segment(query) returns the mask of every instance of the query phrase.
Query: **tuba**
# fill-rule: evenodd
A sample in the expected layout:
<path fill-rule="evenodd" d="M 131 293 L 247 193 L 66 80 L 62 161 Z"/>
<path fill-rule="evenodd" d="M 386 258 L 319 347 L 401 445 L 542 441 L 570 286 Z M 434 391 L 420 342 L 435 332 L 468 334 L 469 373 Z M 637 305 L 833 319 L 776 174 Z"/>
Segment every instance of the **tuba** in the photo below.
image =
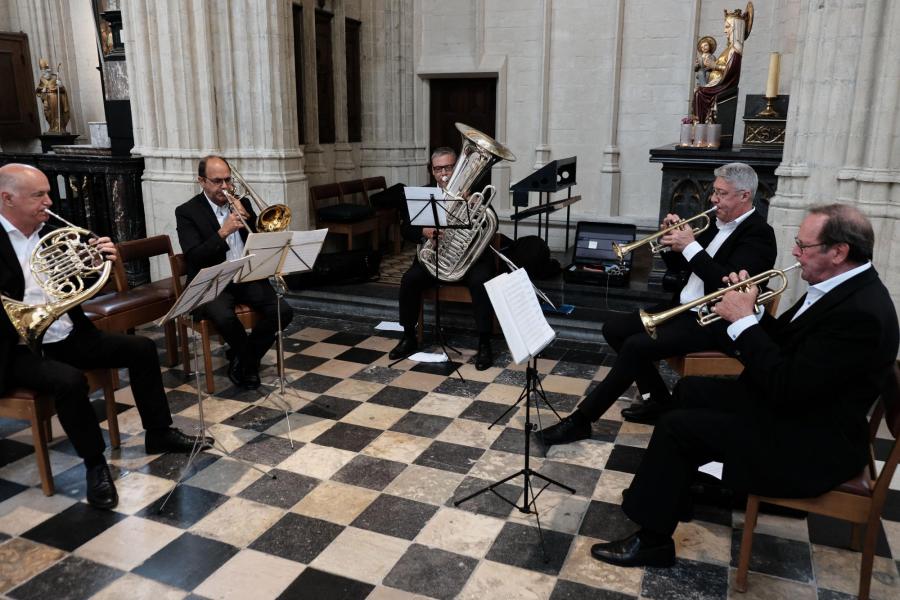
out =
<path fill-rule="evenodd" d="M 465 221 L 468 213 L 469 228 L 445 229 L 439 243 L 439 252 L 435 245 L 435 241 L 430 239 L 423 243 L 418 252 L 419 261 L 430 273 L 441 281 L 452 282 L 460 280 L 489 244 L 498 228 L 498 217 L 489 207 L 497 188 L 489 184 L 480 192 L 469 194 L 469 190 L 482 174 L 500 160 L 516 161 L 515 156 L 504 146 L 489 136 L 458 121 L 455 125 L 463 138 L 463 145 L 457 163 L 444 191 L 444 200 L 451 201 L 447 213 L 448 221 Z"/>
<path fill-rule="evenodd" d="M 291 221 L 291 210 L 286 204 L 267 205 L 240 174 L 234 166 L 229 165 L 234 184 L 234 192 L 225 188 L 224 193 L 229 202 L 229 210 L 234 211 L 233 204 L 239 202 L 245 197 L 249 198 L 259 212 L 256 223 L 256 232 L 274 232 L 287 230 Z M 238 213 L 245 228 L 250 232 L 249 226 Z"/>
<path fill-rule="evenodd" d="M 104 287 L 112 270 L 112 262 L 106 259 L 100 249 L 89 243 L 82 238 L 97 237 L 89 231 L 76 226 L 46 209 L 47 214 L 68 225 L 40 238 L 30 258 L 30 269 L 36 281 L 50 299 L 46 305 L 32 305 L 0 295 L 3 307 L 12 325 L 32 352 L 39 354 L 43 336 L 52 323 L 68 310 L 88 300 Z"/>

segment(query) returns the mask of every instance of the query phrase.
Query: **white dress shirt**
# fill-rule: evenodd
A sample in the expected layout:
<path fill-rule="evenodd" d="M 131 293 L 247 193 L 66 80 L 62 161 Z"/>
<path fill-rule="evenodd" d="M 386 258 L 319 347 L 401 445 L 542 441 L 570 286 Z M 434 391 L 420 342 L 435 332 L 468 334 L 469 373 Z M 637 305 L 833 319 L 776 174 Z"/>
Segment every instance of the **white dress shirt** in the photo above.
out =
<path fill-rule="evenodd" d="M 229 249 L 226 253 L 226 260 L 234 260 L 242 257 L 244 250 L 244 243 L 240 234 L 240 230 L 236 230 L 227 236 L 225 239 Z M 203 192 L 217 218 L 220 228 L 230 213 L 227 204 L 219 206 L 210 200 L 208 196 Z"/>
<path fill-rule="evenodd" d="M 30 258 L 40 239 L 40 232 L 43 228 L 43 223 L 28 238 L 8 220 L 0 214 L 0 221 L 8 235 L 23 273 L 25 286 L 24 290 L 23 303 L 30 305 L 41 305 L 49 303 L 51 299 L 39 285 L 31 270 Z M 70 334 L 74 327 L 72 320 L 67 314 L 63 314 L 51 324 L 45 333 L 43 343 L 48 344 L 63 340 Z M 20 338 L 19 345 L 24 344 L 24 340 Z"/>
<path fill-rule="evenodd" d="M 696 241 L 690 243 L 681 253 L 688 262 L 701 251 L 706 251 L 712 258 L 738 226 L 742 222 L 752 214 L 755 209 L 750 210 L 728 223 L 724 223 L 717 219 L 716 224 L 718 230 L 713 239 L 705 249 Z M 687 304 L 705 295 L 704 281 L 697 275 L 692 272 L 680 295 L 680 304 Z M 692 311 L 697 311 L 700 307 L 695 307 Z"/>

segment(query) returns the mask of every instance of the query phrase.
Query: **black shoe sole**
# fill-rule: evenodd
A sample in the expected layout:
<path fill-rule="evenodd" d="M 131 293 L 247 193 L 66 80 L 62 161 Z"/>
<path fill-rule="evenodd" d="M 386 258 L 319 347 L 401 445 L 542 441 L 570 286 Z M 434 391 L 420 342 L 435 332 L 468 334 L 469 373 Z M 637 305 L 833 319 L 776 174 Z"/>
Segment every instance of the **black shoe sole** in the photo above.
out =
<path fill-rule="evenodd" d="M 596 560 L 617 566 L 628 567 L 650 567 L 665 568 L 673 566 L 676 562 L 674 552 L 669 553 L 662 550 L 657 551 L 648 552 L 649 556 L 641 557 L 641 560 L 631 559 L 625 560 L 610 556 L 599 556 L 591 550 L 591 556 Z"/>

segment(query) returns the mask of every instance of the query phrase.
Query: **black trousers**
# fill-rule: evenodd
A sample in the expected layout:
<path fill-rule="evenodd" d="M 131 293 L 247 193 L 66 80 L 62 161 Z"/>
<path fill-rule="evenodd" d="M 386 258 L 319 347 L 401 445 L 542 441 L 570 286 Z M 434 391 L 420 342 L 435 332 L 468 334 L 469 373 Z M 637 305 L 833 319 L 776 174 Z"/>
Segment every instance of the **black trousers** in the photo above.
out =
<path fill-rule="evenodd" d="M 456 283 L 468 286 L 472 299 L 472 306 L 477 330 L 479 334 L 491 334 L 493 325 L 493 310 L 483 284 L 496 275 L 496 265 L 493 253 L 487 249 L 469 269 L 463 279 Z M 416 259 L 404 275 L 401 281 L 399 300 L 399 323 L 408 331 L 415 328 L 418 320 L 422 294 L 425 290 L 437 286 L 437 280 Z"/>
<path fill-rule="evenodd" d="M 617 357 L 605 379 L 580 403 L 578 409 L 593 421 L 598 420 L 632 384 L 636 383 L 642 394 L 650 394 L 657 400 L 665 403 L 670 393 L 654 363 L 665 358 L 692 352 L 721 349 L 725 326 L 722 322 L 704 327 L 699 325 L 693 312 L 683 313 L 660 325 L 656 330 L 657 338 L 653 339 L 646 332 L 637 311 L 608 320 L 603 327 L 603 333 L 606 340 L 617 353 Z M 653 313 L 667 309 L 669 305 L 651 307 L 647 312 Z"/>
<path fill-rule="evenodd" d="M 219 296 L 202 307 L 202 315 L 211 320 L 218 331 L 243 364 L 255 367 L 274 342 L 277 333 L 278 315 L 275 308 L 279 306 L 277 295 L 267 279 L 249 282 L 229 284 Z M 243 325 L 234 313 L 235 304 L 246 304 L 261 314 L 261 318 L 248 335 Z M 281 301 L 280 306 L 282 329 L 286 328 L 293 320 L 293 310 L 285 301 Z"/>
<path fill-rule="evenodd" d="M 128 368 L 131 388 L 144 429 L 168 428 L 172 421 L 161 375 L 156 346 L 150 339 L 140 336 L 104 332 L 91 327 L 74 330 L 64 341 L 43 345 L 44 357 L 39 357 L 23 346 L 17 346 L 12 352 L 7 379 L 9 387 L 25 387 L 54 397 L 57 412 L 61 425 L 81 458 L 95 458 L 103 452 L 105 445 L 96 416 L 89 402 L 87 382 L 82 370 L 98 368 Z"/>
<path fill-rule="evenodd" d="M 662 534 L 671 535 L 677 526 L 679 507 L 689 502 L 689 489 L 699 466 L 711 461 L 724 462 L 726 456 L 737 449 L 733 447 L 743 443 L 734 434 L 746 419 L 738 408 L 752 401 L 746 387 L 736 380 L 694 377 L 688 377 L 681 380 L 676 387 L 674 400 L 676 408 L 663 414 L 656 425 L 649 444 L 622 505 L 627 516 L 644 528 Z"/>

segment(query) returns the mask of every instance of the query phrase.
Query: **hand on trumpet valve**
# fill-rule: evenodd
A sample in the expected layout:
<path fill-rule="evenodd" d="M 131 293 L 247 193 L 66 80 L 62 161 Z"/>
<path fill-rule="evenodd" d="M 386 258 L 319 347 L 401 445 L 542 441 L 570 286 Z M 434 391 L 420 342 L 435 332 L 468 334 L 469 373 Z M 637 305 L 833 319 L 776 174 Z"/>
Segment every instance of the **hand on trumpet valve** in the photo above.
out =
<path fill-rule="evenodd" d="M 735 289 L 724 294 L 719 302 L 714 304 L 712 310 L 726 321 L 735 322 L 741 318 L 755 314 L 759 290 L 756 285 L 750 284 Z M 732 273 L 722 279 L 727 285 L 735 285 L 749 278 L 749 274 L 744 269 L 737 273 Z"/>
<path fill-rule="evenodd" d="M 668 246 L 672 251 L 681 252 L 691 243 L 695 241 L 694 230 L 688 223 L 687 225 L 673 229 L 659 239 L 661 245 Z M 663 227 L 669 227 L 677 223 L 681 220 L 677 214 L 668 214 L 663 222 Z"/>

